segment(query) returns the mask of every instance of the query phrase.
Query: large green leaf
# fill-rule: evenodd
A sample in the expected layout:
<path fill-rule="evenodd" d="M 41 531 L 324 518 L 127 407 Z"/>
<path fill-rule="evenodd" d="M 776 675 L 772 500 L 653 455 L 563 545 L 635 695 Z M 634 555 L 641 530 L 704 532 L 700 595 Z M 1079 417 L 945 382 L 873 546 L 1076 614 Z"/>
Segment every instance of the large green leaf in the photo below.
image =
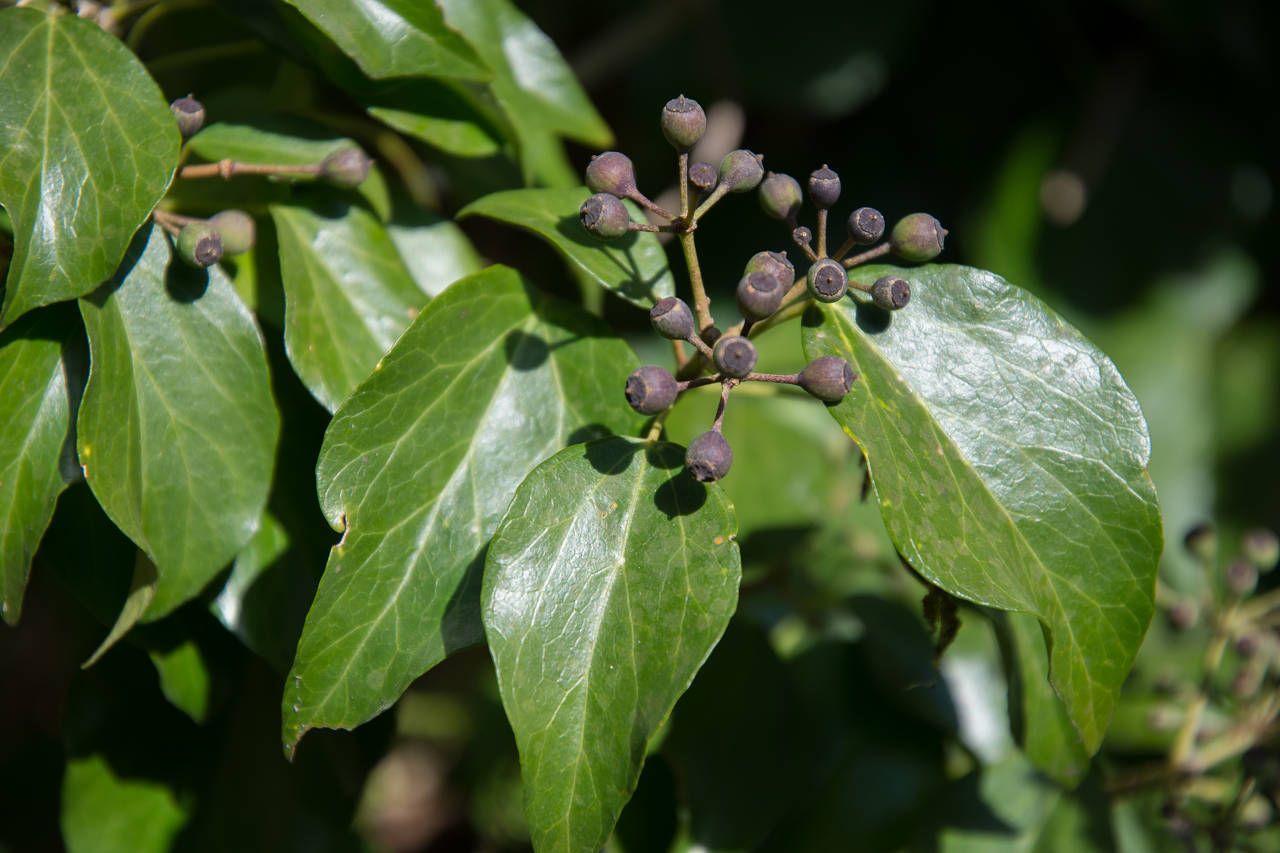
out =
<path fill-rule="evenodd" d="M 735 608 L 741 571 L 732 507 L 719 488 L 701 486 L 684 471 L 682 447 L 615 437 L 567 448 L 535 469 L 520 486 L 489 548 L 484 577 L 484 622 L 504 705 L 519 747 L 531 837 L 537 851 L 596 851 L 603 844 L 637 782 L 648 744 L 721 636 Z"/>
<path fill-rule="evenodd" d="M 632 232 L 619 240 L 604 242 L 592 238 L 580 224 L 579 209 L 590 193 L 585 187 L 552 189 L 520 189 L 494 193 L 476 200 L 459 211 L 458 217 L 481 215 L 527 229 L 548 241 L 574 268 L 629 302 L 647 308 L 663 297 L 674 294 L 674 283 L 663 247 L 651 232 Z M 629 203 L 634 221 L 643 221 L 642 215 Z"/>
<path fill-rule="evenodd" d="M 403 133 L 416 137 L 448 153 L 463 157 L 487 157 L 499 153 L 502 145 L 502 134 L 475 103 L 445 81 L 415 79 L 378 91 L 364 101 L 369 114 Z"/>
<path fill-rule="evenodd" d="M 396 220 L 387 226 L 387 230 L 412 278 L 423 292 L 434 297 L 456 280 L 481 270 L 483 263 L 463 231 L 453 222 L 429 211 L 416 210 L 404 215 L 397 215 Z"/>
<path fill-rule="evenodd" d="M 371 77 L 429 76 L 476 80 L 486 80 L 490 75 L 471 46 L 445 23 L 436 3 L 417 0 L 285 0 L 325 33 Z"/>
<path fill-rule="evenodd" d="M 912 303 L 892 315 L 850 297 L 805 318 L 804 341 L 808 357 L 839 354 L 861 375 L 854 392 L 829 411 L 865 451 L 878 503 L 895 546 L 918 572 L 950 593 L 985 605 L 1035 614 L 1050 632 L 1050 676 L 1090 754 L 1097 748 L 1153 611 L 1155 569 L 1162 540 L 1156 497 L 1146 470 L 1150 442 L 1139 405 L 1108 358 L 1035 298 L 990 273 L 957 266 L 928 266 L 900 272 L 912 281 Z M 870 282 L 890 268 L 870 268 L 858 274 Z"/>
<path fill-rule="evenodd" d="M 353 728 L 390 705 L 412 681 L 453 651 L 482 640 L 478 595 L 483 552 L 517 485 L 537 463 L 573 440 L 638 430 L 642 420 L 622 402 L 626 377 L 638 363 L 629 348 L 588 315 L 537 293 L 511 268 L 494 267 L 456 282 L 426 307 L 372 374 L 339 408 L 326 432 L 316 472 L 322 507 L 332 526 L 346 533 L 331 554 L 300 639 L 283 704 L 286 752 L 313 726 Z"/>
<path fill-rule="evenodd" d="M 430 298 L 416 286 L 385 229 L 365 209 L 344 205 L 322 210 L 273 204 L 271 211 L 276 227 L 285 297 L 285 347 L 294 369 L 318 401 L 331 411 L 366 377 Z"/>
<path fill-rule="evenodd" d="M 10 624 L 18 623 L 31 560 L 52 517 L 56 499 L 68 483 L 61 464 L 69 433 L 72 403 L 62 353 L 74 325 L 74 314 L 69 318 L 53 308 L 24 317 L 0 335 L 0 481 L 0 616 Z"/>
<path fill-rule="evenodd" d="M 68 760 L 62 787 L 61 831 L 69 853 L 160 853 L 169 849 L 188 817 L 172 790 L 164 784 L 151 780 L 122 778 L 100 753 Z"/>
<path fill-rule="evenodd" d="M 13 8 L 0 11 L 0 144 L 0 200 L 12 218 L 15 236 L 14 252 L 0 308 L 0 328 L 33 307 L 80 296 L 101 283 L 117 266 L 133 235 L 167 187 L 177 161 L 179 135 L 160 90 L 134 55 L 92 22 L 72 15 L 47 16 L 31 9 Z"/>
<path fill-rule="evenodd" d="M 158 228 L 140 231 L 115 278 L 80 303 L 90 345 L 91 369 L 77 421 L 78 452 L 87 481 L 107 514 L 154 562 L 159 580 L 147 617 L 160 617 L 197 593 L 232 558 L 257 530 L 271 478 L 279 420 L 272 397 L 262 339 L 251 317 L 217 266 L 201 271 L 173 262 L 168 240 Z"/>

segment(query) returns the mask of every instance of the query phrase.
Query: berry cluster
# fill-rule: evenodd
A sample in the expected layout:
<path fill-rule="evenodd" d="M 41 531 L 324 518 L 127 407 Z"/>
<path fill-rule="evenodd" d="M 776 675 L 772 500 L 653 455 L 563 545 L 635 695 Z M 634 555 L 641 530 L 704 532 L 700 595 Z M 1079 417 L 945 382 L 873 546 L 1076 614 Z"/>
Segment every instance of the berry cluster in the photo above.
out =
<path fill-rule="evenodd" d="M 706 130 L 706 114 L 697 102 L 681 96 L 666 103 L 661 118 L 662 133 L 678 152 L 680 211 L 671 214 L 639 191 L 631 159 L 616 150 L 594 156 L 587 167 L 584 181 L 593 194 L 579 208 L 582 226 L 602 241 L 616 239 L 632 231 L 669 232 L 679 239 L 689 273 L 693 306 L 674 296 L 661 299 L 649 312 L 654 331 L 673 341 L 677 373 L 653 364 L 639 368 L 626 380 L 626 400 L 639 413 L 661 417 L 684 390 L 714 383 L 721 384 L 721 401 L 711 428 L 689 444 L 685 467 L 698 481 L 716 481 L 727 474 L 734 454 L 720 431 L 729 392 L 744 380 L 794 384 L 826 403 L 839 403 L 851 389 L 856 375 L 844 359 L 830 355 L 816 359 L 795 375 L 755 373 L 758 354 L 750 334 L 800 314 L 812 300 L 831 303 L 842 299 L 851 287 L 869 294 L 875 305 L 892 312 L 909 304 L 911 290 L 906 279 L 886 274 L 870 285 L 850 280 L 847 270 L 889 252 L 914 263 L 930 260 L 941 251 L 947 231 L 929 214 L 914 213 L 897 222 L 887 241 L 852 257 L 845 257 L 853 247 L 875 245 L 885 233 L 885 220 L 881 212 L 865 206 L 854 210 L 847 220 L 848 239 L 834 254 L 827 254 L 827 215 L 840 196 L 840 177 L 825 165 L 810 175 L 806 193 L 817 211 L 817 233 L 797 222 L 804 195 L 799 183 L 788 175 L 764 171 L 762 156 L 742 148 L 728 153 L 717 168 L 706 162 L 690 162 L 690 152 Z M 788 224 L 793 240 L 811 264 L 805 276 L 798 282 L 795 268 L 784 252 L 761 251 L 750 258 L 737 285 L 736 304 L 744 321 L 723 333 L 713 323 L 693 240 L 700 220 L 723 196 L 757 190 L 765 213 Z M 633 222 L 622 199 L 631 200 L 666 222 L 659 225 Z M 698 352 L 689 358 L 682 344 L 687 342 Z"/>

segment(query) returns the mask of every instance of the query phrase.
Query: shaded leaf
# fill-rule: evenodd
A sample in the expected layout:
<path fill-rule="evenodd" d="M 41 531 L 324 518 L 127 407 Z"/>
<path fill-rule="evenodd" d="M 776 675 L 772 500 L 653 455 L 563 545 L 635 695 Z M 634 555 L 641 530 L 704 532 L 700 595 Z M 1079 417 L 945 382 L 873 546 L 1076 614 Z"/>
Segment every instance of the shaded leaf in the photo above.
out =
<path fill-rule="evenodd" d="M 170 787 L 154 781 L 123 778 L 115 773 L 102 754 L 92 754 L 68 760 L 62 789 L 61 831 L 69 853 L 162 853 L 171 849 L 171 844 L 188 817 Z"/>
<path fill-rule="evenodd" d="M 33 307 L 84 295 L 108 277 L 120 261 L 131 238 L 169 184 L 178 155 L 179 135 L 162 93 L 135 56 L 125 46 L 90 21 L 71 15 L 49 16 L 28 8 L 0 9 L 0 163 L 0 199 L 13 221 L 16 242 L 0 309 L 0 328 Z"/>
<path fill-rule="evenodd" d="M 484 113 L 468 98 L 445 82 L 423 79 L 416 79 L 372 94 L 365 102 L 369 114 L 401 132 L 419 139 L 445 152 L 462 157 L 487 157 L 499 153 L 503 141 L 501 132 L 494 128 Z"/>
<path fill-rule="evenodd" d="M 91 488 L 108 515 L 155 563 L 159 582 L 147 617 L 157 619 L 197 593 L 246 543 L 257 528 L 270 482 L 279 422 L 271 393 L 262 339 L 251 317 L 217 266 L 199 271 L 174 262 L 168 240 L 158 228 L 141 231 L 115 278 L 80 304 L 90 344 L 91 368 L 77 423 L 78 455 Z"/>
<path fill-rule="evenodd" d="M 155 565 L 143 551 L 134 551 L 134 565 L 128 592 L 107 635 L 81 667 L 86 669 L 94 665 L 112 648 L 116 645 L 141 618 L 154 599 L 158 578 Z"/>
<path fill-rule="evenodd" d="M 72 472 L 62 470 L 71 421 L 72 395 L 63 361 L 63 350 L 75 327 L 74 316 L 68 317 L 52 309 L 24 317 L 0 335 L 0 399 L 4 404 L 0 414 L 0 615 L 10 625 L 18 623 L 32 558 L 52 518 L 57 497 L 64 489 Z"/>
<path fill-rule="evenodd" d="M 418 0 L 286 0 L 325 33 L 371 77 L 429 76 L 483 81 L 490 76 L 476 52 L 458 33 L 446 25 L 437 4 Z"/>
<path fill-rule="evenodd" d="M 455 283 L 427 306 L 371 375 L 339 408 L 328 428 L 316 471 L 321 503 L 329 523 L 346 534 L 331 554 L 301 637 L 284 700 L 284 741 L 287 753 L 311 726 L 352 727 L 369 719 L 394 702 L 412 680 L 454 651 L 482 640 L 478 595 L 483 551 L 517 485 L 535 465 L 569 441 L 637 430 L 642 420 L 623 403 L 622 388 L 636 361 L 631 350 L 589 315 L 534 291 L 511 268 L 493 267 Z"/>
<path fill-rule="evenodd" d="M 519 747 L 532 842 L 539 851 L 595 851 L 604 843 L 639 778 L 647 746 L 724 631 L 736 605 L 741 569 L 731 505 L 719 489 L 698 484 L 683 470 L 683 447 L 608 437 L 564 450 L 535 469 L 518 489 L 489 549 L 484 575 L 484 622 L 504 705 Z"/>
<path fill-rule="evenodd" d="M 413 279 L 422 291 L 432 297 L 436 296 L 450 284 L 466 275 L 480 271 L 484 265 L 467 237 L 456 224 L 429 211 L 417 210 L 406 217 L 397 216 L 396 220 L 387 226 L 387 231 Z"/>
<path fill-rule="evenodd" d="M 829 411 L 865 451 L 879 506 L 895 544 L 914 569 L 952 594 L 986 605 L 1035 614 L 1050 630 L 1050 673 L 1089 754 L 1096 750 L 1152 614 L 1156 561 L 1161 549 L 1160 516 L 1146 467 L 1150 443 L 1139 406 L 1112 364 L 1098 349 L 1033 297 L 988 273 L 955 266 L 927 266 L 903 272 L 913 284 L 911 305 L 892 315 L 850 298 L 806 316 L 804 338 L 807 356 L 841 354 L 861 377 L 854 392 Z M 858 276 L 870 282 L 887 269 L 871 267 Z"/>
<path fill-rule="evenodd" d="M 460 210 L 457 217 L 481 215 L 524 228 L 547 240 L 574 268 L 629 302 L 646 308 L 651 306 L 660 298 L 674 294 L 674 283 L 664 250 L 652 232 L 633 232 L 616 241 L 604 242 L 592 238 L 580 224 L 579 208 L 591 193 L 585 187 L 556 189 L 524 189 L 499 192 L 484 196 Z M 631 203 L 627 202 L 634 221 L 643 221 L 643 217 Z"/>
<path fill-rule="evenodd" d="M 316 399 L 331 411 L 367 376 L 429 299 L 415 284 L 385 229 L 365 209 L 344 205 L 320 211 L 304 207 L 273 205 L 271 209 L 280 251 L 281 276 L 285 292 L 285 347 L 292 366 Z"/>
<path fill-rule="evenodd" d="M 149 652 L 158 672 L 161 691 L 170 703 L 199 723 L 204 721 L 209 707 L 210 685 L 210 674 L 195 642 L 187 641 L 170 650 Z"/>

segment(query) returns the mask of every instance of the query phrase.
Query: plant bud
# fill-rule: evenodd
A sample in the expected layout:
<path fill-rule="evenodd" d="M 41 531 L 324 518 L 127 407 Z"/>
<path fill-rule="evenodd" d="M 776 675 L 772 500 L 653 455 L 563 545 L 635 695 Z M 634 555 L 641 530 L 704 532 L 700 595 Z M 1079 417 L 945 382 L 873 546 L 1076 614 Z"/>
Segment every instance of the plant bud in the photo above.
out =
<path fill-rule="evenodd" d="M 678 297 L 663 297 L 650 310 L 651 325 L 663 337 L 675 340 L 687 340 L 695 333 L 696 327 L 693 314 L 688 304 Z"/>
<path fill-rule="evenodd" d="M 885 229 L 885 221 L 883 216 L 878 210 L 868 207 L 859 207 L 850 214 L 847 223 L 847 231 L 850 239 L 856 244 L 865 245 L 874 243 L 882 237 Z"/>
<path fill-rule="evenodd" d="M 216 214 L 207 221 L 218 231 L 222 241 L 222 250 L 224 255 L 236 255 L 244 253 L 254 246 L 256 235 L 256 227 L 254 219 L 245 212 L 234 209 L 227 209 Z"/>
<path fill-rule="evenodd" d="M 1171 626 L 1177 630 L 1186 630 L 1192 627 L 1199 621 L 1199 610 L 1195 602 L 1189 599 L 1182 599 L 1174 604 L 1168 611 L 1168 616 Z"/>
<path fill-rule="evenodd" d="M 218 231 L 208 222 L 196 222 L 184 226 L 179 233 L 176 245 L 179 256 L 190 265 L 200 267 L 208 267 L 218 262 L 223 253 L 222 239 Z"/>
<path fill-rule="evenodd" d="M 933 216 L 923 213 L 914 213 L 903 218 L 895 226 L 891 233 L 890 239 L 892 251 L 901 258 L 914 262 L 923 262 L 933 259 L 943 250 L 945 237 L 948 233 Z"/>
<path fill-rule="evenodd" d="M 886 275 L 878 279 L 872 286 L 871 295 L 876 305 L 888 311 L 896 311 L 906 306 L 910 299 L 910 288 L 908 283 L 902 278 L 892 275 Z"/>
<path fill-rule="evenodd" d="M 1258 528 L 1247 531 L 1244 535 L 1242 542 L 1242 553 L 1245 559 L 1252 563 L 1260 572 L 1270 572 L 1280 561 L 1280 539 L 1274 531 L 1262 528 Z"/>
<path fill-rule="evenodd" d="M 638 413 L 648 415 L 656 414 L 670 407 L 675 400 L 678 393 L 677 381 L 668 370 L 659 366 L 650 365 L 641 367 L 632 372 L 626 381 L 625 394 L 628 404 Z"/>
<path fill-rule="evenodd" d="M 779 307 L 786 290 L 776 277 L 769 272 L 758 271 L 748 273 L 740 280 L 736 293 L 736 301 L 740 312 L 745 319 L 752 321 L 760 321 L 772 315 Z"/>
<path fill-rule="evenodd" d="M 175 100 L 171 103 L 170 108 L 182 137 L 186 139 L 198 132 L 203 126 L 205 119 L 205 109 L 201 103 L 189 95 Z"/>
<path fill-rule="evenodd" d="M 795 179 L 786 174 L 769 172 L 759 186 L 759 197 L 763 210 L 770 217 L 793 224 L 803 201 L 801 187 Z"/>
<path fill-rule="evenodd" d="M 620 199 L 608 193 L 598 193 L 588 198 L 580 208 L 580 220 L 584 228 L 592 235 L 603 240 L 612 240 L 623 236 L 630 231 L 630 215 Z"/>
<path fill-rule="evenodd" d="M 623 153 L 611 151 L 593 156 L 585 171 L 585 184 L 594 193 L 606 193 L 622 198 L 632 196 L 637 190 L 632 161 Z"/>
<path fill-rule="evenodd" d="M 318 175 L 333 185 L 348 189 L 358 187 L 367 178 L 372 162 L 362 149 L 355 147 L 345 147 L 332 152 L 321 161 Z"/>
<path fill-rule="evenodd" d="M 718 181 L 718 173 L 714 165 L 704 162 L 695 162 L 689 166 L 688 178 L 691 185 L 700 192 L 706 193 L 711 191 L 716 185 Z"/>
<path fill-rule="evenodd" d="M 820 169 L 813 171 L 808 180 L 808 190 L 810 198 L 818 209 L 828 209 L 834 205 L 840 196 L 841 184 L 838 174 L 824 164 Z"/>
<path fill-rule="evenodd" d="M 846 360 L 837 356 L 823 356 L 812 361 L 799 373 L 799 383 L 802 388 L 816 398 L 831 403 L 839 403 L 851 389 L 856 375 Z"/>
<path fill-rule="evenodd" d="M 761 156 L 744 149 L 730 151 L 723 159 L 719 171 L 719 183 L 727 185 L 732 192 L 738 193 L 747 192 L 755 188 L 761 183 L 764 173 Z"/>
<path fill-rule="evenodd" d="M 830 303 L 836 302 L 844 296 L 847 290 L 848 280 L 846 271 L 840 263 L 830 258 L 825 258 L 812 265 L 808 272 L 808 288 L 813 297 L 823 302 Z"/>
<path fill-rule="evenodd" d="M 1190 554 L 1205 564 L 1211 564 L 1216 560 L 1218 540 L 1215 526 L 1208 522 L 1202 522 L 1195 525 L 1184 534 L 1183 544 Z"/>
<path fill-rule="evenodd" d="M 795 270 L 785 253 L 781 252 L 762 251 L 752 256 L 744 270 L 744 276 L 753 272 L 763 272 L 771 274 L 777 279 L 784 289 L 789 289 L 795 281 Z"/>
<path fill-rule="evenodd" d="M 1233 593 L 1239 596 L 1245 596 L 1253 592 L 1256 587 L 1258 579 L 1258 570 L 1254 564 L 1245 560 L 1234 560 L 1227 565 L 1224 571 L 1224 578 L 1227 588 Z"/>
<path fill-rule="evenodd" d="M 705 113 L 698 103 L 682 95 L 667 102 L 662 111 L 661 126 L 664 136 L 680 154 L 688 152 L 701 138 L 705 132 L 707 124 Z"/>
<path fill-rule="evenodd" d="M 732 465 L 733 455 L 730 445 L 720 432 L 712 430 L 700 435 L 691 442 L 686 451 L 686 468 L 693 477 L 700 482 L 712 482 L 722 479 L 727 473 Z"/>
<path fill-rule="evenodd" d="M 713 360 L 717 369 L 726 375 L 736 378 L 746 377 L 754 368 L 758 360 L 758 353 L 754 344 L 743 335 L 726 335 L 718 339 L 713 349 Z"/>

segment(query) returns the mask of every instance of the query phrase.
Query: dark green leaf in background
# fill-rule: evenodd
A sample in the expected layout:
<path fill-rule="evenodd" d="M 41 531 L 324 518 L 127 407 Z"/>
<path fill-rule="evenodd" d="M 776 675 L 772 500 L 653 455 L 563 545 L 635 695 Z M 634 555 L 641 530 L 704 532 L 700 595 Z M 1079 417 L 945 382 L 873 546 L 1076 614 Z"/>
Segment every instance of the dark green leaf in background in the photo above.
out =
<path fill-rule="evenodd" d="M 917 571 L 952 594 L 991 606 L 1034 614 L 1049 628 L 1052 679 L 1089 754 L 1097 748 L 1152 614 L 1156 562 L 1161 549 L 1160 515 L 1146 468 L 1150 444 L 1140 408 L 1111 362 L 1086 339 L 1031 296 L 991 274 L 956 266 L 930 266 L 901 271 L 913 284 L 911 305 L 892 315 L 851 298 L 808 315 L 803 335 L 808 356 L 839 354 L 861 375 L 854 392 L 830 412 L 864 449 L 885 523 L 898 549 Z M 859 269 L 858 277 L 871 282 L 887 268 Z"/>
<path fill-rule="evenodd" d="M 580 224 L 579 209 L 591 192 L 584 187 L 551 189 L 523 189 L 498 192 L 482 197 L 459 211 L 458 216 L 480 215 L 527 229 L 548 241 L 574 268 L 629 302 L 647 308 L 663 297 L 674 294 L 674 281 L 667 263 L 665 251 L 652 232 L 633 232 L 616 241 L 604 242 L 591 237 Z M 644 216 L 628 201 L 633 221 L 642 222 Z"/>
<path fill-rule="evenodd" d="M 489 549 L 484 575 L 484 622 L 505 708 L 519 747 L 532 842 L 538 851 L 595 851 L 603 844 L 637 782 L 648 744 L 721 636 L 735 608 L 741 571 L 732 508 L 719 488 L 701 486 L 683 470 L 683 448 L 618 437 L 567 448 L 535 469 L 518 489 Z"/>
<path fill-rule="evenodd" d="M 326 34 L 371 77 L 432 76 L 484 81 L 490 76 L 474 50 L 458 33 L 445 24 L 437 4 L 418 0 L 284 0 L 297 9 Z"/>
<path fill-rule="evenodd" d="M 415 284 L 384 227 L 363 208 L 345 205 L 318 210 L 297 206 L 272 205 L 271 209 L 279 245 L 282 283 L 285 291 L 285 346 L 294 369 L 317 400 L 331 411 L 366 377 L 430 298 Z"/>
<path fill-rule="evenodd" d="M 91 352 L 91 369 L 77 424 L 79 458 L 91 488 L 111 519 L 152 558 L 159 582 L 147 618 L 160 617 L 197 593 L 237 553 L 257 529 L 270 482 L 279 423 L 271 393 L 263 342 L 252 318 L 217 267 L 199 271 L 174 262 L 167 237 L 157 228 L 141 231 L 115 279 L 80 303 Z"/>
<path fill-rule="evenodd" d="M 134 55 L 92 22 L 68 14 L 49 16 L 28 8 L 0 9 L 0 199 L 13 221 L 16 243 L 0 309 L 0 328 L 33 307 L 84 295 L 108 277 L 118 264 L 133 235 L 167 187 L 177 161 L 179 135 L 160 90 Z"/>
<path fill-rule="evenodd" d="M 162 853 L 171 849 L 171 844 L 189 816 L 169 787 L 155 780 L 126 778 L 115 771 L 103 755 L 97 753 L 68 760 L 62 787 L 61 830 L 68 853 Z"/>
<path fill-rule="evenodd" d="M 56 501 L 72 472 L 63 471 L 64 446 L 69 440 L 73 394 L 63 362 L 63 349 L 76 324 L 57 310 L 51 309 L 26 316 L 0 335 L 0 483 L 0 616 L 11 625 L 19 621 L 31 560 L 53 514 Z"/>
<path fill-rule="evenodd" d="M 151 651 L 150 656 L 159 676 L 160 689 L 168 701 L 199 724 L 204 721 L 208 712 L 210 693 L 210 672 L 197 644 L 191 640 L 164 651 Z"/>
<path fill-rule="evenodd" d="M 479 108 L 448 83 L 425 79 L 414 79 L 373 94 L 367 109 L 369 114 L 401 132 L 422 140 L 445 152 L 462 157 L 487 157 L 500 153 L 503 137 Z"/>
<path fill-rule="evenodd" d="M 310 727 L 349 728 L 366 721 L 394 702 L 411 681 L 453 651 L 482 640 L 478 596 L 483 551 L 517 485 L 536 464 L 572 440 L 637 431 L 642 420 L 623 403 L 625 379 L 638 362 L 628 347 L 585 313 L 535 292 L 513 269 L 494 267 L 455 283 L 427 306 L 369 378 L 339 408 L 327 431 L 316 471 L 322 507 L 331 525 L 346 532 L 331 554 L 302 634 L 284 698 L 284 743 L 288 753 Z"/>

